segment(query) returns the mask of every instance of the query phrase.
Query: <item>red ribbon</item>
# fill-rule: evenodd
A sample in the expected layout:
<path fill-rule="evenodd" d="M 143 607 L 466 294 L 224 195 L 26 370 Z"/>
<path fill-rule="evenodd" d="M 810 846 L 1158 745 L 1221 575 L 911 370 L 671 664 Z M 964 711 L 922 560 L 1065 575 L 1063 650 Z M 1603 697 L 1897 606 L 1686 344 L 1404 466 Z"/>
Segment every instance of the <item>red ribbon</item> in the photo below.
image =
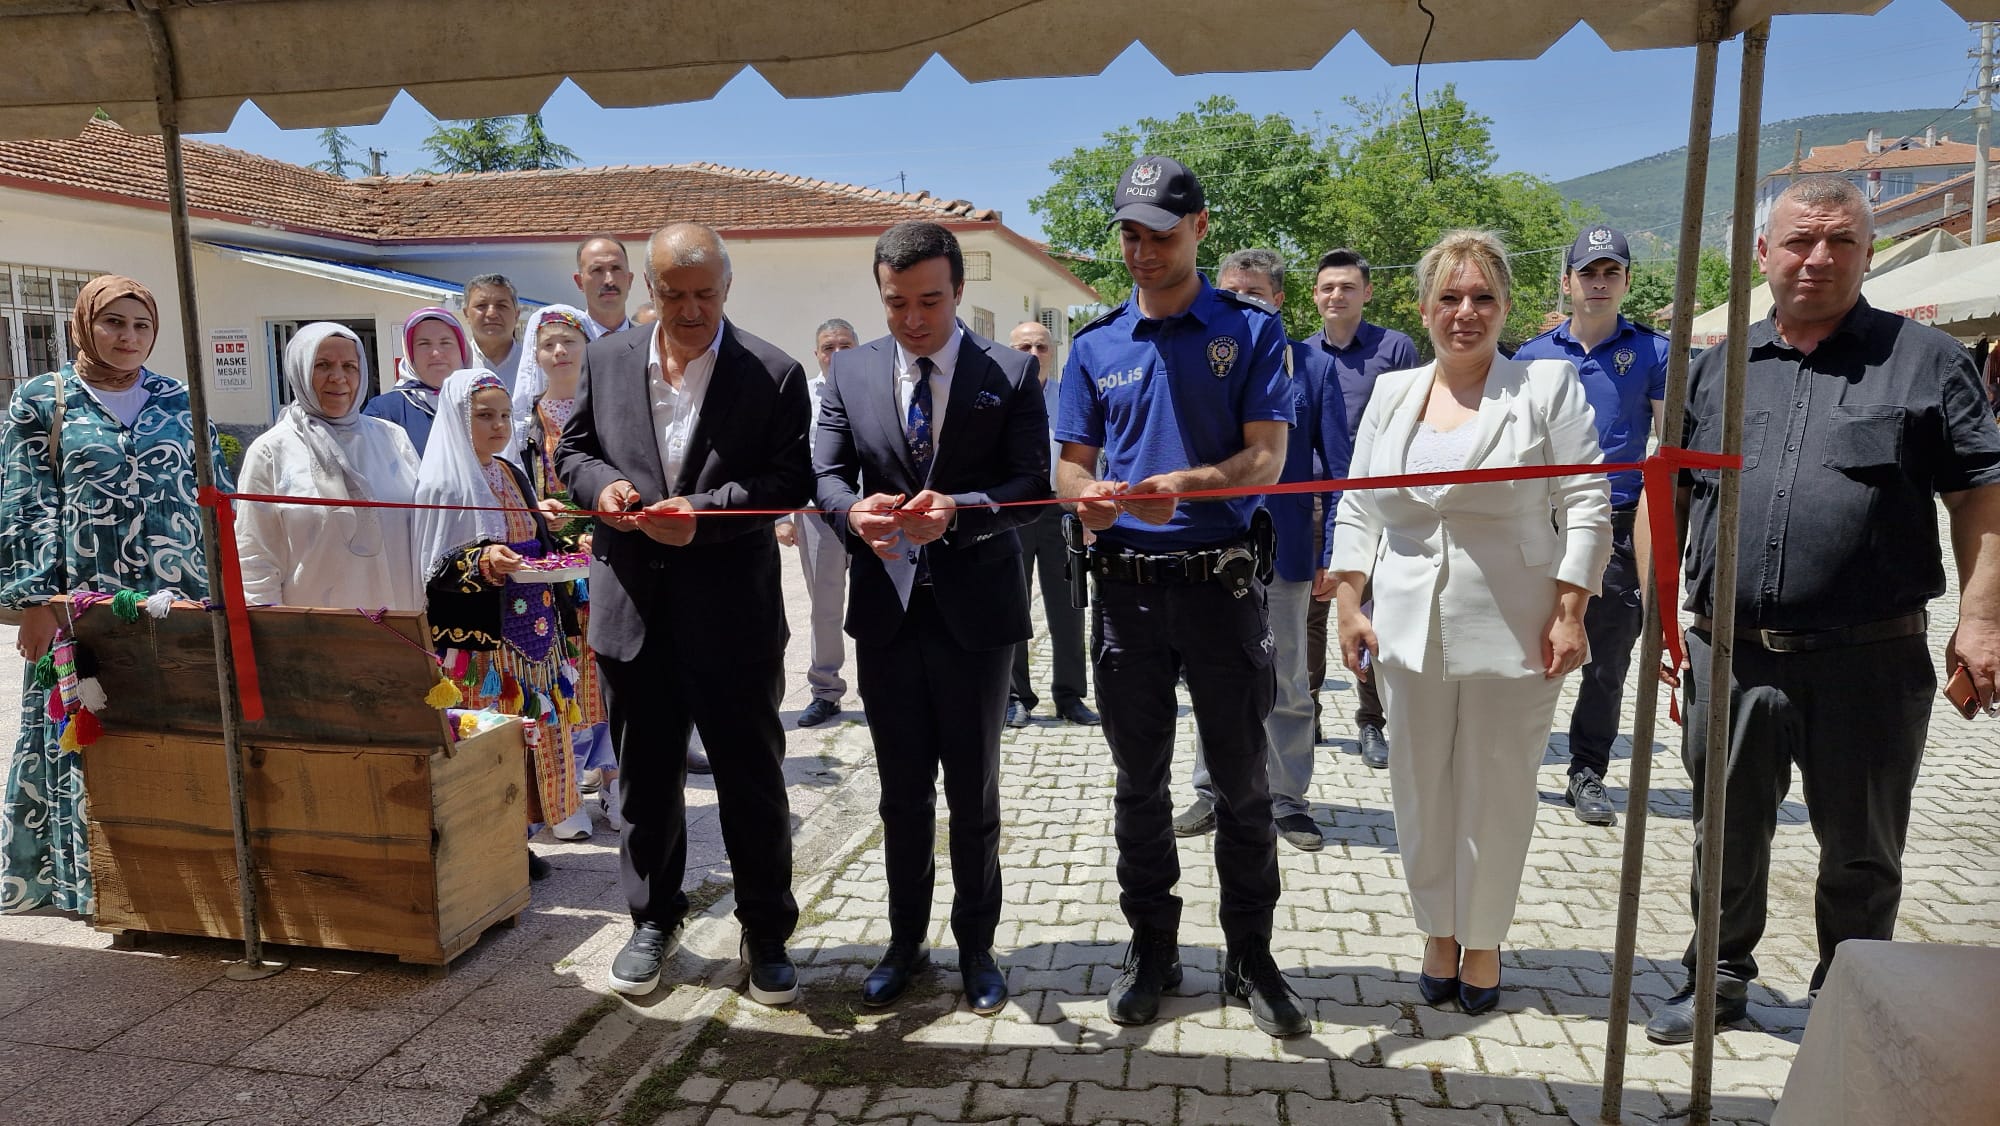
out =
<path fill-rule="evenodd" d="M 251 638 L 247 601 L 241 577 L 232 500 L 236 497 L 209 486 L 198 492 L 198 503 L 216 510 L 219 537 L 221 597 L 229 630 L 242 718 L 245 722 L 261 722 L 265 713 Z"/>
<path fill-rule="evenodd" d="M 1151 499 L 1208 499 L 1485 483 L 1641 471 L 1649 514 L 1663 642 L 1677 669 L 1685 659 L 1674 592 L 1679 556 L 1674 497 L 1678 472 L 1683 469 L 1740 469 L 1741 457 L 1664 447 L 1642 462 L 1528 466 L 1296 482 L 1146 495 Z M 498 506 L 446 506 L 411 503 L 223 492 L 211 488 L 200 490 L 199 503 L 217 510 L 221 539 L 223 602 L 231 635 L 244 720 L 261 721 L 264 712 L 250 639 L 248 608 L 241 580 L 234 527 L 233 502 L 408 510 L 535 512 L 539 509 Z M 777 517 L 821 512 L 809 506 L 783 509 L 715 509 L 700 511 L 692 516 Z M 1063 503 L 1058 497 L 1024 501 L 995 502 L 994 507 L 1024 507 Z M 631 513 L 573 509 L 568 517 L 610 518 Z M 1678 722 L 1677 704 L 1669 707 Z"/>

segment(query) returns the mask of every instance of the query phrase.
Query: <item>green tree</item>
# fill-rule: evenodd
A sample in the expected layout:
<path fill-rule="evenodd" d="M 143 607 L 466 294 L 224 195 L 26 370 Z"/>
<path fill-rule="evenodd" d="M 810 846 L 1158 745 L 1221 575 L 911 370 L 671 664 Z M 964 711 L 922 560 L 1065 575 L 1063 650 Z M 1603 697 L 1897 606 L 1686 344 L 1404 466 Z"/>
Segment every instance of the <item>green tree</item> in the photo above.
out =
<path fill-rule="evenodd" d="M 518 156 L 513 133 L 513 118 L 497 117 L 454 122 L 439 122 L 422 144 L 435 161 L 434 171 L 441 173 L 509 171 L 517 167 Z"/>
<path fill-rule="evenodd" d="M 545 131 L 541 115 L 531 114 L 522 119 L 519 129 L 519 139 L 514 146 L 514 167 L 518 169 L 552 169 L 564 167 L 577 163 L 579 158 L 573 150 L 552 140 Z"/>
<path fill-rule="evenodd" d="M 1329 245 L 1350 246 L 1372 262 L 1375 293 L 1368 319 L 1406 331 L 1428 352 L 1428 341 L 1417 306 L 1414 263 L 1444 232 L 1461 227 L 1497 231 L 1509 248 L 1513 273 L 1513 311 L 1504 335 L 1518 341 L 1537 334 L 1548 310 L 1554 307 L 1562 255 L 1584 215 L 1545 180 L 1521 173 L 1496 174 L 1489 119 L 1475 113 L 1449 84 L 1427 98 L 1420 127 L 1415 101 L 1407 94 L 1370 102 L 1348 98 L 1357 123 L 1336 133 L 1328 145 L 1333 184 L 1309 225 Z"/>
<path fill-rule="evenodd" d="M 308 167 L 346 178 L 365 173 L 369 167 L 354 155 L 362 151 L 362 146 L 358 145 L 346 131 L 337 127 L 328 127 L 319 131 L 318 142 L 327 153 L 327 159 L 310 163 Z"/>
<path fill-rule="evenodd" d="M 1074 273 L 1109 302 L 1122 301 L 1131 289 L 1114 230 L 1107 229 L 1118 178 L 1131 161 L 1144 154 L 1167 156 L 1183 162 L 1201 180 L 1212 222 L 1200 254 L 1200 267 L 1209 271 L 1231 250 L 1253 247 L 1273 248 L 1294 262 L 1317 252 L 1309 231 L 1299 223 L 1315 194 L 1327 190 L 1326 163 L 1316 138 L 1279 113 L 1256 118 L 1225 96 L 1212 96 L 1173 118 L 1147 118 L 1104 134 L 1104 141 L 1053 161 L 1054 182 L 1028 206 L 1044 219 L 1044 235 Z M 1316 324 L 1310 303 L 1310 281 L 1300 285 L 1295 279 L 1287 283 L 1289 318 Z"/>
<path fill-rule="evenodd" d="M 1655 314 L 1672 304 L 1674 293 L 1674 260 L 1635 262 L 1632 271 L 1632 286 L 1623 307 L 1625 317 L 1667 331 L 1670 326 L 1667 320 Z M 1694 299 L 1696 315 L 1727 301 L 1729 270 L 1727 258 L 1719 248 L 1703 247 L 1699 255 Z"/>

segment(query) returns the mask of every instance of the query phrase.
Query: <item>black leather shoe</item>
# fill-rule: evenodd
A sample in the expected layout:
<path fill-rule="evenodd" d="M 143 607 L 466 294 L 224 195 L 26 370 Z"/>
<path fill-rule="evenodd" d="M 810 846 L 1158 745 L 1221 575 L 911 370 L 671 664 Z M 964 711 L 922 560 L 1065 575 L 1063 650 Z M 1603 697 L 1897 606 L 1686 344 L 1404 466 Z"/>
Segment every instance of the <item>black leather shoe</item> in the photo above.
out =
<path fill-rule="evenodd" d="M 1418 979 L 1419 992 L 1423 999 L 1432 1006 L 1438 1006 L 1457 995 L 1460 988 L 1460 980 L 1455 976 L 1447 978 L 1433 977 L 1420 971 Z"/>
<path fill-rule="evenodd" d="M 807 728 L 822 724 L 838 716 L 842 712 L 837 702 L 816 698 L 801 712 L 796 721 L 796 727 Z"/>
<path fill-rule="evenodd" d="M 656 988 L 664 961 L 678 949 L 685 923 L 677 924 L 670 932 L 652 921 L 635 924 L 632 936 L 614 959 L 608 971 L 608 984 L 614 991 L 635 996 L 648 994 Z"/>
<path fill-rule="evenodd" d="M 927 970 L 930 965 L 930 948 L 925 943 L 895 940 L 890 943 L 884 955 L 865 979 L 862 991 L 863 1006 L 880 1007 L 891 1004 L 905 992 L 914 976 Z"/>
<path fill-rule="evenodd" d="M 1571 775 L 1565 794 L 1565 800 L 1575 811 L 1580 822 L 1593 825 L 1615 825 L 1617 817 L 1600 776 L 1591 768 L 1582 768 Z"/>
<path fill-rule="evenodd" d="M 1073 725 L 1090 726 L 1098 726 L 1102 720 L 1099 714 L 1079 700 L 1058 707 L 1058 714 L 1060 718 Z"/>
<path fill-rule="evenodd" d="M 1206 799 L 1197 797 L 1195 801 L 1173 819 L 1172 830 L 1177 837 L 1193 836 L 1212 831 L 1216 825 L 1216 818 L 1212 806 Z"/>
<path fill-rule="evenodd" d="M 1285 1038 L 1311 1031 L 1311 1020 L 1303 1010 L 1302 1000 L 1285 979 L 1272 957 L 1267 942 L 1259 941 L 1233 947 L 1226 953 L 1223 980 L 1223 992 L 1248 1001 L 1253 1021 L 1259 1029 L 1276 1038 Z"/>
<path fill-rule="evenodd" d="M 800 993 L 796 970 L 782 939 L 766 939 L 746 932 L 741 939 L 739 955 L 747 970 L 746 992 L 751 999 L 761 1004 L 773 1006 L 787 1004 L 797 999 Z"/>
<path fill-rule="evenodd" d="M 528 858 L 528 870 L 531 881 L 541 881 L 550 877 L 553 872 L 552 862 L 529 849 Z"/>
<path fill-rule="evenodd" d="M 1498 984 L 1492 987 L 1477 987 L 1466 983 L 1461 979 L 1458 985 L 1458 994 L 1461 1010 L 1468 1015 L 1476 1015 L 1491 1010 L 1497 1005 L 1501 990 Z"/>
<path fill-rule="evenodd" d="M 1003 1008 L 1008 997 L 1005 975 L 990 949 L 974 952 L 961 952 L 960 959 L 961 980 L 968 1005 L 975 1014 L 990 1015 Z"/>
<path fill-rule="evenodd" d="M 1359 748 L 1364 761 L 1369 767 L 1377 769 L 1387 769 L 1389 754 L 1389 746 L 1382 728 L 1372 724 L 1363 724 L 1359 730 Z"/>
<path fill-rule="evenodd" d="M 1320 851 L 1324 845 L 1323 832 L 1314 819 L 1307 813 L 1296 813 L 1276 818 L 1274 824 L 1280 836 L 1290 845 L 1303 851 Z"/>
<path fill-rule="evenodd" d="M 1177 935 L 1170 931 L 1140 929 L 1135 932 L 1122 963 L 1120 976 L 1113 982 L 1107 998 L 1107 1006 L 1111 1020 L 1121 1025 L 1146 1025 L 1156 1020 L 1161 996 L 1166 989 L 1179 987 L 1184 973 L 1178 957 Z"/>
<path fill-rule="evenodd" d="M 1694 990 L 1691 983 L 1667 1001 L 1645 1025 L 1647 1038 L 1656 1043 L 1673 1045 L 1689 1043 L 1694 1039 L 1696 1024 Z M 1742 1020 L 1747 1016 L 1747 989 L 1742 983 L 1719 980 L 1714 1023 L 1717 1028 Z"/>
<path fill-rule="evenodd" d="M 1012 728 L 1022 728 L 1030 725 L 1030 710 L 1019 701 L 1009 701 L 1005 716 L 1005 725 Z"/>

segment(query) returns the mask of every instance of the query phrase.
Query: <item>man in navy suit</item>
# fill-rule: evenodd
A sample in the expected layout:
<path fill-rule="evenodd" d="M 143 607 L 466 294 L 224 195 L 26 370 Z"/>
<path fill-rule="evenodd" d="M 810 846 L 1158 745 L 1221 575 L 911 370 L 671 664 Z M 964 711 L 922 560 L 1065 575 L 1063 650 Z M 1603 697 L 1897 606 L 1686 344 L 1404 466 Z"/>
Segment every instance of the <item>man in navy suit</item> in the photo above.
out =
<path fill-rule="evenodd" d="M 864 1005 L 887 1006 L 930 964 L 927 937 L 933 892 L 936 779 L 941 768 L 950 821 L 950 857 L 954 891 L 951 924 L 968 1005 L 980 1014 L 996 1012 L 1008 994 L 991 947 L 1001 907 L 999 753 L 1014 647 L 1032 633 L 1017 528 L 1039 514 L 1036 506 L 996 507 L 1049 498 L 1048 425 L 1035 357 L 970 333 L 955 317 L 964 282 L 963 258 L 955 236 L 935 223 L 905 222 L 880 236 L 872 265 L 891 335 L 834 355 L 822 396 L 815 451 L 819 507 L 852 556 L 847 633 L 855 639 L 859 690 L 875 746 L 884 826 L 891 942 L 863 986 Z"/>
<path fill-rule="evenodd" d="M 791 889 L 790 813 L 782 770 L 784 735 L 779 717 L 786 641 L 777 542 L 768 516 L 702 515 L 712 509 L 794 509 L 811 495 L 808 386 L 800 365 L 776 347 L 735 327 L 722 314 L 732 276 L 727 251 L 714 230 L 678 222 L 656 232 L 646 250 L 646 281 L 660 315 L 656 327 L 601 336 L 588 346 L 576 408 L 557 449 L 558 473 L 574 494 L 617 516 L 598 521 L 591 551 L 589 640 L 603 677 L 609 725 L 621 774 L 621 878 L 635 932 L 609 968 L 610 988 L 629 995 L 652 992 L 679 939 L 689 904 L 682 890 L 686 853 L 684 789 L 690 731 L 698 726 L 709 747 L 723 837 L 732 866 L 750 998 L 767 1005 L 797 997 L 796 972 L 785 947 L 799 914 Z"/>

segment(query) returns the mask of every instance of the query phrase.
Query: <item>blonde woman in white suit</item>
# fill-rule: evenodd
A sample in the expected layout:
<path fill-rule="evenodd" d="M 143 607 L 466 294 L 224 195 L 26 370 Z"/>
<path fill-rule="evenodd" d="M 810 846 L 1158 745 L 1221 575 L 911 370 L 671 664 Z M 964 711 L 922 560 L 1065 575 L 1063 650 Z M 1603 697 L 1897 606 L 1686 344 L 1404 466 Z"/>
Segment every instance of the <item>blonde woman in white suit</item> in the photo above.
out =
<path fill-rule="evenodd" d="M 1512 919 L 1538 801 L 1536 778 L 1563 678 L 1588 659 L 1583 619 L 1586 602 L 1597 591 L 1611 548 L 1609 495 L 1605 477 L 1585 476 L 1345 493 L 1339 506 L 1331 569 L 1336 573 L 1339 636 L 1344 664 L 1359 677 L 1380 675 L 1392 730 L 1402 732 L 1390 764 L 1395 823 L 1417 925 L 1428 936 L 1419 990 L 1432 1005 L 1456 996 L 1465 1012 L 1484 1012 L 1498 1003 L 1500 980 L 1499 946 Z M 1438 359 L 1422 368 L 1383 375 L 1359 425 L 1351 472 L 1357 477 L 1462 469 L 1602 462 L 1592 414 L 1573 366 L 1563 361 L 1516 362 L 1497 354 L 1509 307 L 1511 275 L 1500 240 L 1485 232 L 1457 230 L 1429 250 L 1418 264 L 1419 304 Z M 1372 578 L 1375 614 L 1364 612 L 1360 596 Z"/>

